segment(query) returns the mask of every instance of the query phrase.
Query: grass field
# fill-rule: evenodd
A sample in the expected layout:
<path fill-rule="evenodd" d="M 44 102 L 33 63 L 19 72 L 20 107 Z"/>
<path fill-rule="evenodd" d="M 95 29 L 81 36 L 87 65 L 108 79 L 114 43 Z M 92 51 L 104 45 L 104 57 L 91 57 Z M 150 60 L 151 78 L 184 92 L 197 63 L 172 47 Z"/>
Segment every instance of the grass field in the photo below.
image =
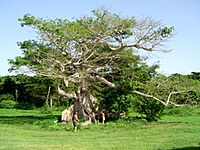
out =
<path fill-rule="evenodd" d="M 62 111 L 52 111 L 48 113 L 45 113 L 40 110 L 18 110 L 0 109 L 0 150 L 30 150 L 34 149 L 41 150 L 196 150 L 200 149 L 200 108 L 197 108 L 189 110 L 174 110 L 169 112 L 165 115 L 162 118 L 159 122 L 148 123 L 144 120 L 125 121 L 121 120 L 113 122 L 109 122 L 103 125 L 102 124 L 85 126 L 80 126 L 77 133 L 70 132 L 72 128 L 71 124 L 66 126 L 59 123 L 53 123 L 61 112 Z"/>

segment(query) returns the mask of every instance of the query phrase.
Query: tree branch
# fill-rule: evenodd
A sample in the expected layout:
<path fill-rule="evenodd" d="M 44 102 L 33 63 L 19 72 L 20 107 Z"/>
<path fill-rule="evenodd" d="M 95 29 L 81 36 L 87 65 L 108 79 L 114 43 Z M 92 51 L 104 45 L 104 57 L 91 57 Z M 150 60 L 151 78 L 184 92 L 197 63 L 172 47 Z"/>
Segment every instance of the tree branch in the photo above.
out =
<path fill-rule="evenodd" d="M 134 90 L 132 91 L 131 92 L 136 94 L 142 96 L 149 98 L 151 98 L 158 101 L 164 105 L 165 105 L 165 102 L 156 97 L 152 95 L 147 94 Z"/>
<path fill-rule="evenodd" d="M 63 96 L 70 98 L 74 98 L 77 99 L 76 93 L 74 92 L 67 93 L 60 88 L 58 84 L 58 93 Z"/>
<path fill-rule="evenodd" d="M 171 97 L 173 94 L 177 94 L 184 93 L 192 91 L 193 90 L 185 90 L 187 91 L 183 91 L 171 92 L 168 97 L 167 101 L 165 105 L 167 106 L 169 104 Z M 172 103 L 172 102 L 171 101 L 171 103 Z M 174 103 L 173 102 L 173 104 L 174 104 Z"/>
<path fill-rule="evenodd" d="M 90 76 L 88 77 L 93 80 L 97 80 L 113 88 L 115 88 L 116 87 L 114 83 L 113 85 L 113 83 L 109 81 L 104 78 L 97 75 L 97 76 L 94 77 Z"/>

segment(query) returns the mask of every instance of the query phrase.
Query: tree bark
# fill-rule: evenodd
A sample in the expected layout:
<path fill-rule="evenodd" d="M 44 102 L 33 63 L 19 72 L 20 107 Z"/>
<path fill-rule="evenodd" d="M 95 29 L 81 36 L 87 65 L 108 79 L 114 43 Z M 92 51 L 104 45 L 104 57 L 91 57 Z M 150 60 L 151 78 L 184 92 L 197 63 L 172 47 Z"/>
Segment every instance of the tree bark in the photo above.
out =
<path fill-rule="evenodd" d="M 54 99 L 50 98 L 50 106 L 52 109 L 53 105 L 53 100 Z"/>
<path fill-rule="evenodd" d="M 91 121 L 92 115 L 92 111 L 95 110 L 94 105 L 96 101 L 96 98 L 91 95 L 89 91 L 85 88 L 82 87 L 82 85 L 78 85 L 77 91 L 76 92 L 72 92 L 68 93 L 64 92 L 58 85 L 58 93 L 63 96 L 74 99 L 74 102 L 73 109 L 70 109 L 70 114 L 72 114 L 72 116 L 75 111 L 78 113 L 78 117 L 84 120 L 85 121 Z"/>
<path fill-rule="evenodd" d="M 94 108 L 94 103 L 93 98 L 88 90 L 84 89 L 81 87 L 79 87 L 76 93 L 77 95 L 77 99 L 75 99 L 74 104 L 74 111 L 77 111 L 79 118 L 81 118 L 85 121 L 91 120 L 92 115 L 92 111 L 96 108 Z"/>
<path fill-rule="evenodd" d="M 47 95 L 46 102 L 46 106 L 49 107 L 49 103 L 48 99 L 49 101 L 51 87 L 49 86 Z"/>

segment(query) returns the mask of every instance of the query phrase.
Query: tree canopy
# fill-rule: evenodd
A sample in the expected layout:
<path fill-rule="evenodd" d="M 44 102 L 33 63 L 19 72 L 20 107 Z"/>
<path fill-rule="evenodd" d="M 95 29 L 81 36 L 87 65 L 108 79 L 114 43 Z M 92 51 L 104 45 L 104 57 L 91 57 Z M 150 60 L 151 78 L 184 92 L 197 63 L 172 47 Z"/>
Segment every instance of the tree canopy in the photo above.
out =
<path fill-rule="evenodd" d="M 65 78 L 72 82 L 77 82 L 76 77 L 84 79 L 89 77 L 93 79 L 95 73 L 103 72 L 105 73 L 117 68 L 120 69 L 118 65 L 119 59 L 131 59 L 134 55 L 134 49 L 140 49 L 148 51 L 162 50 L 164 42 L 166 42 L 171 36 L 173 28 L 166 27 L 159 22 L 151 18 L 146 18 L 141 20 L 137 20 L 133 17 L 129 18 L 124 18 L 116 14 L 112 14 L 106 10 L 93 10 L 93 17 L 84 17 L 73 21 L 57 19 L 51 20 L 46 20 L 42 18 L 36 18 L 27 13 L 24 17 L 19 19 L 22 26 L 29 26 L 36 30 L 38 34 L 38 40 L 29 40 L 18 43 L 23 52 L 23 56 L 16 57 L 14 60 L 9 60 L 12 65 L 11 69 L 17 69 L 22 66 L 26 66 L 28 71 L 32 71 L 37 74 L 43 75 L 47 75 L 62 79 Z M 133 53 L 132 55 L 124 53 L 131 48 Z M 99 76 L 98 80 L 107 81 L 99 78 L 103 76 Z"/>
<path fill-rule="evenodd" d="M 27 14 L 20 18 L 21 26 L 28 26 L 34 29 L 38 35 L 37 39 L 32 39 L 17 43 L 23 52 L 23 56 L 17 56 L 15 59 L 9 60 L 11 66 L 10 70 L 21 70 L 22 67 L 24 72 L 31 72 L 37 75 L 47 76 L 62 80 L 58 86 L 58 92 L 63 95 L 69 97 L 73 97 L 75 100 L 75 109 L 79 110 L 79 114 L 90 116 L 90 112 L 94 109 L 94 98 L 91 94 L 92 88 L 94 84 L 98 84 L 127 91 L 162 102 L 159 98 L 149 94 L 145 84 L 150 83 L 149 81 L 155 77 L 156 73 L 155 71 L 159 66 L 155 65 L 150 67 L 144 63 L 143 59 L 140 56 L 136 55 L 136 51 L 140 50 L 147 51 L 168 51 L 165 48 L 165 44 L 172 35 L 174 28 L 172 27 L 168 27 L 150 17 L 148 17 L 141 19 L 137 19 L 134 17 L 123 17 L 117 14 L 110 13 L 108 10 L 100 9 L 92 10 L 92 16 L 87 16 L 74 20 L 51 19 L 37 18 L 29 14 Z M 61 86 L 62 83 L 65 87 Z"/>

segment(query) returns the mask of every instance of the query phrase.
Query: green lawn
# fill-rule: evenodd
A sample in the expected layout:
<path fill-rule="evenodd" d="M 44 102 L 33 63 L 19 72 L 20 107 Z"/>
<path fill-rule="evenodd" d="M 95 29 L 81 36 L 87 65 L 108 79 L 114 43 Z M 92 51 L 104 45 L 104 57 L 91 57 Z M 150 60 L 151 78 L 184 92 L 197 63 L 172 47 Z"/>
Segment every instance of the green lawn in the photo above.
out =
<path fill-rule="evenodd" d="M 147 123 L 143 120 L 136 120 L 131 122 L 125 121 L 110 122 L 103 125 L 102 124 L 96 125 L 90 125 L 85 127 L 81 126 L 76 134 L 70 131 L 72 130 L 71 123 L 67 126 L 54 123 L 60 112 L 58 110 L 48 114 L 41 113 L 41 110 L 16 110 L 0 109 L 0 149 L 5 150 L 20 150 L 25 149 L 30 150 L 34 149 L 49 150 L 111 150 L 125 150 L 129 149 L 132 150 L 195 150 L 200 149 L 200 109 L 197 108 L 186 114 L 164 115 L 160 121 L 156 123 Z"/>

